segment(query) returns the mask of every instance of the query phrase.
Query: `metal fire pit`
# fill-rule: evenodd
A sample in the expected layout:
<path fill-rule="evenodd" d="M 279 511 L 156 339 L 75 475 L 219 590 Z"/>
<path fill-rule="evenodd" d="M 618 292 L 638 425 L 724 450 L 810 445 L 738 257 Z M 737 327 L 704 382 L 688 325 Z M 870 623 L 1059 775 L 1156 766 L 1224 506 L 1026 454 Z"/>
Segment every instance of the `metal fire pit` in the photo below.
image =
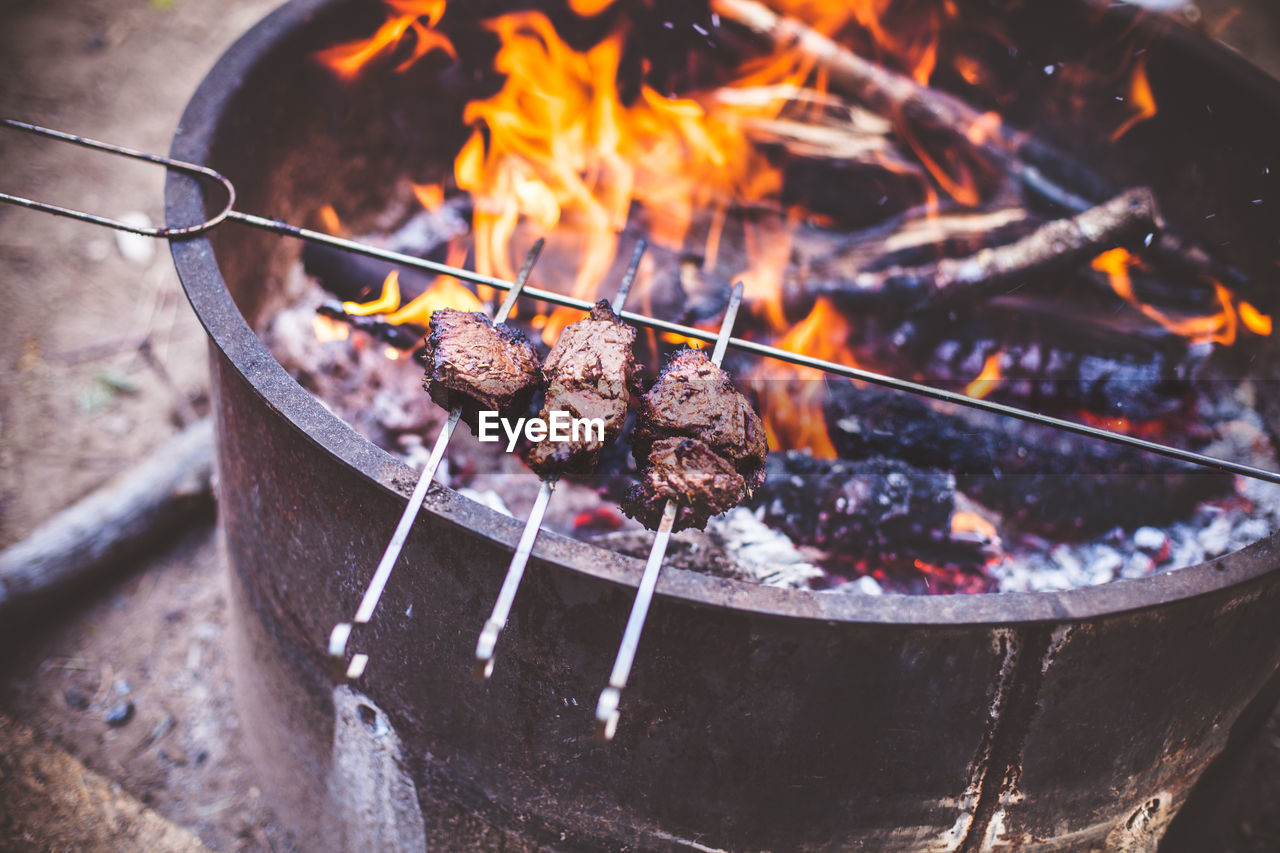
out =
<path fill-rule="evenodd" d="M 250 328 L 281 302 L 282 273 L 298 245 L 229 223 L 208 237 L 174 245 L 175 261 L 190 300 L 210 335 L 217 418 L 220 514 L 238 628 L 240 711 L 268 782 L 264 790 L 308 850 L 357 846 L 584 850 L 759 849 L 980 850 L 1151 850 L 1203 770 L 1280 689 L 1280 555 L 1276 536 L 1203 566 L 1076 591 L 1033 594 L 877 598 L 784 591 L 671 569 L 664 573 L 613 745 L 597 746 L 590 739 L 593 699 L 604 682 L 641 568 L 640 562 L 543 532 L 504 640 L 502 665 L 491 684 L 471 683 L 472 649 L 520 531 L 520 524 L 438 487 L 429 496 L 364 646 L 376 658 L 355 692 L 332 679 L 323 646 L 334 621 L 351 613 L 414 482 L 415 474 L 333 417 L 277 365 Z M 356 210 L 376 211 L 393 179 L 461 141 L 423 102 L 417 72 L 339 83 L 308 58 L 315 49 L 372 29 L 382 18 L 379 3 L 294 0 L 256 26 L 210 72 L 184 114 L 172 153 L 225 172 L 241 190 L 241 209 L 297 220 L 337 197 Z M 1012 114 L 1102 168 L 1154 186 L 1173 220 L 1201 225 L 1206 244 L 1233 240 L 1234 262 L 1265 270 L 1275 249 L 1276 177 L 1261 170 L 1280 147 L 1280 88 L 1226 52 L 1175 30 L 1157 34 L 1147 69 L 1157 90 L 1182 94 L 1114 147 L 1051 111 L 1029 71 Z M 1081 4 L 1006 12 L 1029 69 L 1039 69 L 1097 18 Z M 195 221 L 206 207 L 197 187 L 174 177 L 166 190 L 170 224 Z M 1132 16 L 1121 10 L 1097 27 L 1112 33 Z M 1278 401 L 1265 400 L 1267 417 L 1280 424 Z"/>

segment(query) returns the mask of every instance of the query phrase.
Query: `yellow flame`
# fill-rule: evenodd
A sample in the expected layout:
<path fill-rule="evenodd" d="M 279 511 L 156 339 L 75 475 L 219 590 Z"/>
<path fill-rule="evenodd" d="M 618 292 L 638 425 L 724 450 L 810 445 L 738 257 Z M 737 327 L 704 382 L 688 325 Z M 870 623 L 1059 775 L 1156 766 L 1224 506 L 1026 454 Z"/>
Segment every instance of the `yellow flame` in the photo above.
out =
<path fill-rule="evenodd" d="M 400 304 L 400 294 L 397 270 L 393 270 L 385 277 L 379 298 L 366 303 L 343 302 L 343 309 L 346 313 L 359 316 L 365 316 L 389 313 L 396 310 Z"/>
<path fill-rule="evenodd" d="M 312 317 L 313 330 L 317 339 L 323 343 L 338 341 L 344 341 L 348 339 L 350 331 L 348 326 L 329 317 L 318 314 Z"/>

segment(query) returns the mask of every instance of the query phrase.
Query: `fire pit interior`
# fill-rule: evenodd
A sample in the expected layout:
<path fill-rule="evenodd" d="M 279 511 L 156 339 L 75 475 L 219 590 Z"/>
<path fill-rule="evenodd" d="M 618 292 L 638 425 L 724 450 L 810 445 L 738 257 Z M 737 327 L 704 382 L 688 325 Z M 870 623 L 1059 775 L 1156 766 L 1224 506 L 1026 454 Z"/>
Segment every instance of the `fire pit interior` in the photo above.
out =
<path fill-rule="evenodd" d="M 510 455 L 459 437 L 450 454 L 449 489 L 433 489 L 364 641 L 376 662 L 353 686 L 334 682 L 323 639 L 355 606 L 414 482 L 413 463 L 444 414 L 428 403 L 412 352 L 426 324 L 418 308 L 482 305 L 496 295 L 449 279 L 399 272 L 394 312 L 385 269 L 231 224 L 173 250 L 184 284 L 214 343 L 222 523 L 243 647 L 242 703 L 281 808 L 321 845 L 360 836 L 372 818 L 348 771 L 365 730 L 392 759 L 397 820 L 441 847 L 509 843 L 516 849 L 823 849 L 842 844 L 886 850 L 1151 850 L 1197 777 L 1275 699 L 1279 642 L 1272 489 L 1063 433 L 807 372 L 732 350 L 725 364 L 769 426 L 771 477 L 746 506 L 674 547 L 641 647 L 617 740 L 608 748 L 590 743 L 590 707 L 607 674 L 649 542 L 615 512 L 629 463 L 626 436 L 595 476 L 563 484 L 503 638 L 503 669 L 483 688 L 470 683 L 471 652 L 522 527 L 479 501 L 525 515 L 539 482 Z M 240 189 L 239 208 L 407 249 L 508 279 L 535 238 L 549 239 L 533 283 L 586 298 L 610 295 L 638 239 L 650 240 L 633 299 L 645 314 L 715 330 L 731 283 L 748 287 L 736 335 L 1274 469 L 1273 296 L 1280 100 L 1274 84 L 1163 20 L 1085 3 L 897 2 L 882 12 L 791 3 L 773 13 L 747 2 L 551 6 L 295 0 L 255 29 L 212 72 L 186 113 L 173 153 L 222 170 Z M 578 315 L 522 301 L 514 319 L 545 347 Z M 206 205 L 187 180 L 171 180 L 170 221 L 194 221 Z M 640 329 L 638 344 L 649 378 L 682 342 Z M 521 62 L 572 104 L 508 89 Z M 828 592 L 975 592 L 959 596 L 832 594 Z M 830 34 L 850 53 L 828 53 L 811 31 Z"/>
<path fill-rule="evenodd" d="M 1152 190 L 1159 166 L 1141 157 L 1158 137 L 1161 104 L 1177 112 L 1183 93 L 1150 77 L 1158 28 L 1095 25 L 1088 43 L 1037 66 L 1019 54 L 1018 20 L 938 3 L 893 3 L 880 14 L 844 3 L 773 11 L 746 0 L 718 0 L 706 8 L 534 8 L 480 15 L 429 2 L 392 5 L 372 35 L 317 50 L 312 59 L 346 89 L 393 77 L 411 102 L 394 108 L 433 116 L 431 138 L 378 196 L 340 194 L 307 213 L 320 228 L 509 280 L 534 238 L 550 240 L 531 284 L 591 300 L 607 295 L 637 240 L 652 242 L 636 284 L 638 311 L 669 320 L 713 329 L 735 280 L 747 285 L 741 337 L 1269 469 L 1277 465 L 1270 434 L 1257 410 L 1253 363 L 1271 332 L 1271 295 L 1228 242 L 1203 233 L 1220 201 Z M 741 507 L 675 539 L 671 560 L 687 568 L 787 587 L 870 594 L 1059 590 L 1194 565 L 1260 539 L 1276 527 L 1280 489 L 1096 440 L 923 400 L 735 352 L 726 363 L 765 420 L 772 455 L 767 482 Z M 493 290 L 419 273 L 313 244 L 285 275 L 289 306 L 262 314 L 260 330 L 285 368 L 369 439 L 420 468 L 444 416 L 421 394 L 414 353 L 436 307 L 479 310 Z M 618 448 L 595 473 L 562 483 L 545 527 L 594 544 L 643 557 L 650 538 L 615 508 L 635 474 L 628 427 Z M 483 503 L 524 518 L 535 498 L 537 480 L 501 445 L 454 441 L 445 481 Z M 547 348 L 580 312 L 537 303 L 521 309 L 515 323 Z M 649 382 L 683 340 L 649 331 L 638 342 Z"/>

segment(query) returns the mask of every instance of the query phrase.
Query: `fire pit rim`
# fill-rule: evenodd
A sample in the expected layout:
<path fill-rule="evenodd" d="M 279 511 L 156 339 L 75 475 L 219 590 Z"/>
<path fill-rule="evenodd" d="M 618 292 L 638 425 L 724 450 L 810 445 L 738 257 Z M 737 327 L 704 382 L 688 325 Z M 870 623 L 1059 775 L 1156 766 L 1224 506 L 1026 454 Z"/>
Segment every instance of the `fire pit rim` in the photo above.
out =
<path fill-rule="evenodd" d="M 926 596 L 888 594 L 881 596 L 848 595 L 781 589 L 670 567 L 662 574 L 657 593 L 700 605 L 726 607 L 755 614 L 834 622 L 949 626 L 1073 621 L 1123 614 L 1213 594 L 1280 570 L 1280 532 L 1239 550 L 1210 561 L 1169 572 L 1066 591 Z M 172 257 L 187 298 L 213 344 L 260 398 L 304 438 L 330 457 L 400 499 L 406 499 L 418 473 L 373 444 L 326 409 L 284 370 L 249 326 L 230 293 L 208 238 L 172 242 Z M 255 24 L 222 55 L 201 82 L 182 115 L 171 146 L 171 157 L 217 167 L 208 160 L 220 123 L 234 95 L 285 36 L 306 25 L 320 10 L 346 0 L 290 0 Z M 536 542 L 533 559 L 634 588 L 638 584 L 642 561 L 544 530 Z M 522 523 L 448 490 L 433 489 L 422 511 L 513 550 L 520 534 Z M 1194 45 L 1200 55 L 1230 72 L 1245 86 L 1270 93 L 1280 103 L 1280 85 L 1221 45 L 1203 40 Z M 202 187 L 171 173 L 165 188 L 166 221 L 170 226 L 202 219 L 205 207 Z M 1164 36 L 1186 43 L 1191 35 L 1175 29 Z"/>

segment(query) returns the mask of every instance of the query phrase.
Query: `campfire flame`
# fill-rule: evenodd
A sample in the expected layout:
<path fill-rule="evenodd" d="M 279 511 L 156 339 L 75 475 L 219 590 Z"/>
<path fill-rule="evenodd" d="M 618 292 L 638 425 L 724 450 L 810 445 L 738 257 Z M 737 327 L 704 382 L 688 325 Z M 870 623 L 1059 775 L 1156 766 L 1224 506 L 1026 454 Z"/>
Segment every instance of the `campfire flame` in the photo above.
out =
<path fill-rule="evenodd" d="M 982 369 L 978 376 L 965 387 L 965 394 L 973 398 L 982 399 L 988 396 L 1002 381 L 1001 362 L 1003 355 L 1003 351 L 997 351 L 987 356 Z"/>
<path fill-rule="evenodd" d="M 701 259 L 701 269 L 743 284 L 753 333 L 784 349 L 855 366 L 856 329 L 831 301 L 819 297 L 806 317 L 795 323 L 783 297 L 801 229 L 831 218 L 783 199 L 786 170 L 752 136 L 753 129 L 811 118 L 848 101 L 828 91 L 830 79 L 813 55 L 790 43 L 721 71 L 713 87 L 672 94 L 651 85 L 649 59 L 637 57 L 633 22 L 624 14 L 611 15 L 594 25 L 603 35 L 588 47 L 571 46 L 541 11 L 517 11 L 479 21 L 496 41 L 493 94 L 468 102 L 461 115 L 471 133 L 454 158 L 452 176 L 443 182 L 411 185 L 414 196 L 426 211 L 437 211 L 452 192 L 467 192 L 472 204 L 472 233 L 448 246 L 449 263 L 459 265 L 470 256 L 477 273 L 511 280 L 528 246 L 538 237 L 548 238 L 542 267 L 565 271 L 562 282 L 541 285 L 590 301 L 611 277 L 623 231 L 632 227 L 670 254 Z M 970 115 L 945 146 L 902 115 L 874 115 L 856 129 L 859 148 L 884 171 L 922 184 L 923 218 L 944 233 L 947 216 L 975 215 L 991 194 L 981 152 L 1008 145 L 1012 134 L 995 110 Z M 942 30 L 958 14 L 952 0 L 770 0 L 773 8 L 828 37 L 850 38 L 873 60 L 927 86 L 939 68 Z M 348 80 L 375 61 L 403 70 L 433 51 L 458 59 L 453 40 L 439 28 L 446 15 L 445 0 L 386 0 L 387 19 L 370 37 L 321 51 L 319 60 Z M 771 449 L 809 448 L 818 457 L 835 457 L 822 417 L 823 385 L 818 371 L 764 361 L 743 379 L 758 392 Z M 1150 319 L 1191 340 L 1230 346 L 1243 328 L 1256 335 L 1270 335 L 1272 319 L 1213 280 L 1218 309 L 1206 316 L 1174 316 L 1137 297 L 1130 272 L 1143 261 L 1118 248 L 1092 260 L 1118 297 Z M 489 288 L 474 293 L 455 279 L 440 276 L 425 293 L 402 307 L 398 278 L 393 272 L 376 300 L 343 304 L 348 313 L 425 327 L 438 307 L 479 310 Z M 1126 86 L 1129 114 L 1111 135 L 1117 140 L 1158 110 L 1140 51 L 1107 78 L 1110 87 Z M 549 346 L 582 312 L 560 307 L 526 319 Z M 1002 351 L 991 354 L 964 393 L 982 399 L 1002 383 Z M 992 76 L 975 54 L 947 57 L 955 74 L 970 86 L 989 89 Z M 649 258 L 641 268 L 636 294 L 648 306 L 659 271 Z M 594 19 L 610 9 L 613 0 L 569 0 L 572 13 Z M 341 226 L 331 208 L 321 214 L 336 232 Z"/>
<path fill-rule="evenodd" d="M 1123 248 L 1116 248 L 1096 257 L 1091 263 L 1094 269 L 1107 275 L 1111 287 L 1119 297 L 1165 328 L 1194 342 L 1209 342 L 1231 347 L 1236 341 L 1238 326 L 1243 322 L 1247 329 L 1259 335 L 1270 335 L 1272 319 L 1247 302 L 1240 302 L 1238 311 L 1235 296 L 1219 281 L 1210 279 L 1220 309 L 1211 315 L 1176 317 L 1140 300 L 1135 293 L 1131 273 L 1134 268 L 1144 269 L 1142 261 Z M 1242 315 L 1248 318 L 1241 320 Z"/>

